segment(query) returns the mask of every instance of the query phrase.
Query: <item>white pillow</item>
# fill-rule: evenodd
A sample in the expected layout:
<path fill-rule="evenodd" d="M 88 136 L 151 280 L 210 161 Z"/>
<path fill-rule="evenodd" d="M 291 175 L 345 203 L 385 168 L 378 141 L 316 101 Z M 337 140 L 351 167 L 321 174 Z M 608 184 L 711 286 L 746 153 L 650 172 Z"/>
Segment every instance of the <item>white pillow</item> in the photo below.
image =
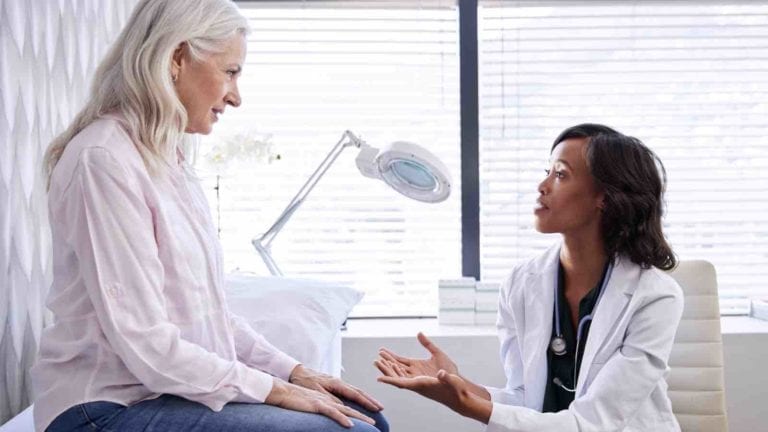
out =
<path fill-rule="evenodd" d="M 261 334 L 272 344 L 310 368 L 332 374 L 336 371 L 326 370 L 334 354 L 331 348 L 343 323 L 352 309 L 362 298 L 364 294 L 352 288 L 314 280 L 267 276 L 258 276 L 251 274 L 238 272 L 226 276 L 225 287 L 228 305 L 231 312 L 246 319 L 255 330 Z"/>
<path fill-rule="evenodd" d="M 244 318 L 274 345 L 312 369 L 338 376 L 338 353 L 334 353 L 333 349 L 340 349 L 339 329 L 351 310 L 363 298 L 363 293 L 351 288 L 314 280 L 273 277 L 261 277 L 245 273 L 234 273 L 226 276 L 225 287 L 229 307 L 232 312 Z M 31 405 L 23 412 L 0 427 L 0 432 L 30 432 L 34 430 Z"/>

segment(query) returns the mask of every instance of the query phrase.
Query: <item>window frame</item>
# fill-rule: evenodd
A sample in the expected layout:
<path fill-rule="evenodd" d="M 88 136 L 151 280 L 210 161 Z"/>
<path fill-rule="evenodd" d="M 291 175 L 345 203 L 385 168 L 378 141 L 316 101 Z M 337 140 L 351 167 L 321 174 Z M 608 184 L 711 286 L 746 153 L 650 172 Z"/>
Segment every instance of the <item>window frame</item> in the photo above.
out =
<path fill-rule="evenodd" d="M 480 219 L 480 183 L 479 170 L 480 160 L 479 149 L 480 145 L 479 78 L 479 45 L 478 0 L 456 0 L 459 26 L 458 36 L 459 46 L 460 142 L 461 172 L 461 251 L 462 275 L 481 280 Z M 375 317 L 358 316 L 351 319 L 426 318 L 435 318 L 435 315 L 413 316 L 408 317 L 394 315 L 383 317 L 379 316 Z M 254 3 L 254 0 L 234 0 L 247 7 L 247 3 Z M 318 4 L 332 4 L 334 0 L 314 2 Z M 391 5 L 405 3 L 393 1 Z M 279 2 L 271 2 L 279 5 Z"/>

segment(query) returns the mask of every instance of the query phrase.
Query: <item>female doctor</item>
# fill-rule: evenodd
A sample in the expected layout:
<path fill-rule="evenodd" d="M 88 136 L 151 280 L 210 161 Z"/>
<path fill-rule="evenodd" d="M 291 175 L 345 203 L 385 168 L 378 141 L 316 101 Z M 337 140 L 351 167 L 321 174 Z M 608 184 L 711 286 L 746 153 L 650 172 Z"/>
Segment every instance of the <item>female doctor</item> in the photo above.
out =
<path fill-rule="evenodd" d="M 560 233 L 563 240 L 538 257 L 517 265 L 501 287 L 498 323 L 502 360 L 508 384 L 502 389 L 479 386 L 460 375 L 454 362 L 422 333 L 417 338 L 432 356 L 427 359 L 405 358 L 383 348 L 375 364 L 382 374 L 378 381 L 414 391 L 448 406 L 458 413 L 488 424 L 487 431 L 634 431 L 660 432 L 681 430 L 671 410 L 665 379 L 670 352 L 683 307 L 681 288 L 663 271 L 675 267 L 676 260 L 663 235 L 661 221 L 666 174 L 659 158 L 636 138 L 626 136 L 602 125 L 584 124 L 566 129 L 553 143 L 550 166 L 538 188 L 539 194 L 534 212 L 536 229 L 543 233 Z"/>

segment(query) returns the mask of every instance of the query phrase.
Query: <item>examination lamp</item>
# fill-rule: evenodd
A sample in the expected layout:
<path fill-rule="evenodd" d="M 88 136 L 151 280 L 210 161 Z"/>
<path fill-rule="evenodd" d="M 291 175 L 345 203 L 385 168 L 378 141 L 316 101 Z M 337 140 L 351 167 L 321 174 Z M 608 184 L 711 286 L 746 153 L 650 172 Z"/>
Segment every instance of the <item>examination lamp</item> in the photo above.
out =
<path fill-rule="evenodd" d="M 360 173 L 367 177 L 381 180 L 401 194 L 418 201 L 433 203 L 444 201 L 450 195 L 450 175 L 448 169 L 437 157 L 427 150 L 413 143 L 401 141 L 395 142 L 381 150 L 372 147 L 349 131 L 345 131 L 341 138 L 289 203 L 270 228 L 261 236 L 253 239 L 252 243 L 272 275 L 283 276 L 271 255 L 271 244 L 280 231 L 305 200 L 308 195 L 345 148 L 355 147 L 360 150 L 355 161 Z"/>

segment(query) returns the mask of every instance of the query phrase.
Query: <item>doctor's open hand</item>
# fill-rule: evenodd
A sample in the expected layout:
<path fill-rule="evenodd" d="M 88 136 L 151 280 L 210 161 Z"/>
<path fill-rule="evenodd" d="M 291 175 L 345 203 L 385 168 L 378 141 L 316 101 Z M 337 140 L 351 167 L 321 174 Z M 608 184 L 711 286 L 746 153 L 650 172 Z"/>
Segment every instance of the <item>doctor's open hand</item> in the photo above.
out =
<path fill-rule="evenodd" d="M 438 372 L 442 370 L 449 374 L 460 376 L 458 371 L 458 367 L 452 359 L 424 334 L 419 331 L 417 338 L 420 343 L 430 354 L 430 358 L 424 359 L 416 359 L 401 356 L 385 348 L 381 348 L 379 351 L 380 358 L 374 362 L 375 366 L 386 376 L 390 375 L 381 367 L 387 365 L 399 376 L 413 378 L 420 377 L 426 377 L 437 378 Z M 484 387 L 475 384 L 465 378 L 461 377 L 464 382 L 468 385 L 471 392 L 484 399 L 490 400 L 490 395 Z"/>
<path fill-rule="evenodd" d="M 439 370 L 435 377 L 427 376 L 406 376 L 396 368 L 394 364 L 387 360 L 381 359 L 377 361 L 377 366 L 383 375 L 376 379 L 380 382 L 392 385 L 403 389 L 407 389 L 443 404 L 461 415 L 477 420 L 485 424 L 489 421 L 493 406 L 491 401 L 477 395 L 472 390 L 473 385 L 458 375 L 449 373 L 444 370 Z"/>
<path fill-rule="evenodd" d="M 365 392 L 345 382 L 338 378 L 306 368 L 302 365 L 297 365 L 291 373 L 289 380 L 290 383 L 325 394 L 338 403 L 342 403 L 337 397 L 341 397 L 356 403 L 372 412 L 377 412 L 383 409 L 382 404 Z"/>
<path fill-rule="evenodd" d="M 435 344 L 429 338 L 419 331 L 417 338 L 420 343 L 432 356 L 427 359 L 418 359 L 403 357 L 394 353 L 386 348 L 380 348 L 379 353 L 381 358 L 392 363 L 408 377 L 424 376 L 436 378 L 438 371 L 443 370 L 451 374 L 458 374 L 458 368 L 454 362 Z"/>

